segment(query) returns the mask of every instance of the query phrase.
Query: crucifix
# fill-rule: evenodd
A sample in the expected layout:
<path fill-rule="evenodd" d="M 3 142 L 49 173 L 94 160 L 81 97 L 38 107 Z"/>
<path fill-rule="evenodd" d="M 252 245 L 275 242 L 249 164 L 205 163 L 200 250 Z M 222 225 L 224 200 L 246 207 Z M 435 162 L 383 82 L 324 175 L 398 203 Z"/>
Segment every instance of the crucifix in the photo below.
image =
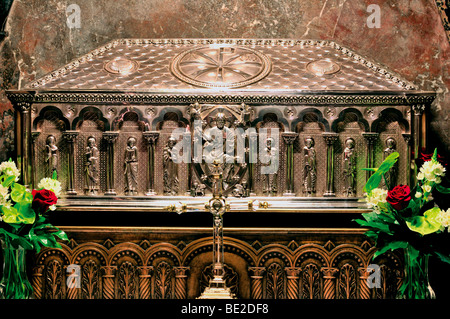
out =
<path fill-rule="evenodd" d="M 224 268 L 224 256 L 223 233 L 223 214 L 229 210 L 229 205 L 223 195 L 223 182 L 222 169 L 218 160 L 214 160 L 213 165 L 212 174 L 213 180 L 212 197 L 205 206 L 205 209 L 209 210 L 213 215 L 213 278 L 210 280 L 209 285 L 198 299 L 234 299 L 234 296 L 226 285 L 224 278 L 225 271 Z"/>

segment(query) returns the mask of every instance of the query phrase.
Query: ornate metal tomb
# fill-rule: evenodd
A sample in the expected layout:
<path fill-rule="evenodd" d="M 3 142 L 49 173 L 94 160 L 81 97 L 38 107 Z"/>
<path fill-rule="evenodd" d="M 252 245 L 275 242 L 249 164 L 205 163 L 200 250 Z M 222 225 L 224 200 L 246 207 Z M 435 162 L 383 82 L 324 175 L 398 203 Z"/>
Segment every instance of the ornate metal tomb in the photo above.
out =
<path fill-rule="evenodd" d="M 85 55 L 23 88 L 6 93 L 16 108 L 16 148 L 25 183 L 31 185 L 56 171 L 65 191 L 62 209 L 162 209 L 174 200 L 174 196 L 190 205 L 202 205 L 212 188 L 211 157 L 223 159 L 224 193 L 231 199 L 232 209 L 247 209 L 247 200 L 263 198 L 270 203 L 269 210 L 298 209 L 358 208 L 363 186 L 370 173 L 360 169 L 377 166 L 392 150 L 401 153 L 398 165 L 389 177 L 399 183 L 410 183 L 413 159 L 426 142 L 426 130 L 422 125 L 424 112 L 435 96 L 434 92 L 423 92 L 391 72 L 348 49 L 330 41 L 248 39 L 123 39 L 112 42 Z M 212 131 L 223 138 L 223 147 L 211 150 Z M 277 160 L 277 169 L 268 173 L 264 168 Z M 174 147 L 178 144 L 187 146 L 181 151 Z"/>

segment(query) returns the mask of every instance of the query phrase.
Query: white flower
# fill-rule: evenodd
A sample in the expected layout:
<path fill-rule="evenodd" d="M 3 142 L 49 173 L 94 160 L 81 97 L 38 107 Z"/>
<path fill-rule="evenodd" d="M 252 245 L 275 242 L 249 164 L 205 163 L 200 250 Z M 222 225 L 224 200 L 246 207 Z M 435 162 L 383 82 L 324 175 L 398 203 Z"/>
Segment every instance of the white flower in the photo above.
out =
<path fill-rule="evenodd" d="M 418 198 L 422 197 L 423 194 L 420 192 L 416 192 L 415 195 L 416 198 Z"/>
<path fill-rule="evenodd" d="M 369 194 L 365 194 L 366 196 L 366 201 L 368 205 L 370 208 L 375 207 L 379 205 L 379 203 L 385 203 L 388 191 L 383 189 L 378 188 L 374 188 Z"/>
<path fill-rule="evenodd" d="M 435 182 L 440 184 L 441 180 L 439 176 L 444 176 L 445 174 L 446 169 L 438 162 L 434 161 L 428 161 L 424 163 L 420 169 L 420 171 L 417 176 L 418 181 L 419 180 L 423 180 L 425 178 L 430 181 L 431 181 Z"/>
<path fill-rule="evenodd" d="M 8 176 L 15 176 L 15 180 L 16 182 L 19 180 L 20 172 L 17 167 L 15 163 L 11 161 L 5 161 L 0 164 L 0 174 L 4 174 Z"/>
<path fill-rule="evenodd" d="M 450 209 L 446 210 L 448 211 L 441 210 L 436 218 L 436 219 L 444 228 L 450 226 Z"/>
<path fill-rule="evenodd" d="M 8 207 L 10 206 L 10 202 L 8 200 L 10 195 L 9 192 L 9 188 L 4 186 L 0 184 L 0 206 L 4 206 Z"/>
<path fill-rule="evenodd" d="M 445 174 L 446 169 L 439 163 L 435 163 L 434 168 L 434 173 L 438 176 L 444 176 Z"/>
<path fill-rule="evenodd" d="M 0 196 L 6 199 L 9 198 L 9 188 L 4 186 L 0 184 Z"/>
<path fill-rule="evenodd" d="M 423 189 L 425 193 L 427 193 L 431 192 L 432 187 L 430 185 L 426 184 L 427 185 L 423 185 L 422 188 Z"/>
<path fill-rule="evenodd" d="M 50 190 L 55 193 L 55 194 L 58 198 L 61 192 L 61 183 L 57 180 L 56 180 L 49 178 L 43 178 L 38 184 L 38 188 L 41 189 L 45 189 Z"/>

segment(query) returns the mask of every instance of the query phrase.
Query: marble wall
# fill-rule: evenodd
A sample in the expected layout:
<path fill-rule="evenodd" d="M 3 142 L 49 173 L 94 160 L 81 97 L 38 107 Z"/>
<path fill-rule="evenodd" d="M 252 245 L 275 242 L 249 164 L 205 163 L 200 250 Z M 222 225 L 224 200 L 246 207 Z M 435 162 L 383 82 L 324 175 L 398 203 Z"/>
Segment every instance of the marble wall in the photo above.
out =
<path fill-rule="evenodd" d="M 441 153 L 450 154 L 449 124 L 450 82 L 450 56 L 449 44 L 435 0 L 313 0 L 136 0 L 122 1 L 100 0 L 15 0 L 5 27 L 10 34 L 0 45 L 0 161 L 7 159 L 12 148 L 13 121 L 11 106 L 4 93 L 6 89 L 22 87 L 31 81 L 66 64 L 71 60 L 115 39 L 124 37 L 143 38 L 220 38 L 225 37 L 248 38 L 261 38 L 330 39 L 374 60 L 418 85 L 421 89 L 437 91 L 438 96 L 432 107 L 431 121 L 432 147 L 438 146 Z M 67 16 L 66 9 L 71 3 L 80 6 L 80 28 L 70 29 L 66 23 Z M 380 28 L 368 28 L 367 21 L 371 13 L 366 10 L 371 3 L 380 6 Z"/>

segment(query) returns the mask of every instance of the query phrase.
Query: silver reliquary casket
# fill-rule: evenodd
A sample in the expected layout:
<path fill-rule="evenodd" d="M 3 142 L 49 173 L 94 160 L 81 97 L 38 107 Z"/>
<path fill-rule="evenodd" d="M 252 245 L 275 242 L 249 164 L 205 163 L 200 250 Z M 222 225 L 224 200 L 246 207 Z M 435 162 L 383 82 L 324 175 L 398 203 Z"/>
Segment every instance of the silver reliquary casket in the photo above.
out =
<path fill-rule="evenodd" d="M 415 86 L 377 64 L 332 41 L 266 39 L 121 39 L 100 47 L 21 89 L 6 92 L 16 111 L 16 151 L 24 183 L 31 186 L 56 172 L 64 190 L 60 210 L 162 210 L 177 201 L 191 207 L 203 207 L 214 186 L 212 179 L 214 163 L 218 161 L 223 183 L 222 189 L 233 209 L 251 209 L 251 200 L 265 201 L 267 210 L 294 210 L 354 209 L 362 207 L 363 186 L 371 173 L 361 168 L 378 166 L 386 156 L 395 151 L 400 153 L 400 159 L 388 176 L 389 182 L 409 184 L 414 168 L 414 159 L 426 144 L 426 129 L 424 117 L 435 96 L 434 92 L 419 91 Z"/>

